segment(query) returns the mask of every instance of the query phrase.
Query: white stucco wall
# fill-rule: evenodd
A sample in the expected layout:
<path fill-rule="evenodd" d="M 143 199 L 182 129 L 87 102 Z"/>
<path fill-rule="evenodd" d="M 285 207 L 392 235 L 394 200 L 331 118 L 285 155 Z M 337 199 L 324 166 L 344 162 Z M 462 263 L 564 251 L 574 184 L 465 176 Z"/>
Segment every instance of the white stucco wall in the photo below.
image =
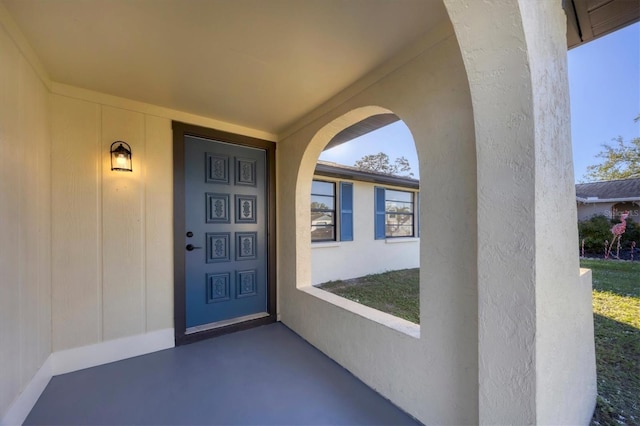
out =
<path fill-rule="evenodd" d="M 587 298 L 590 288 L 579 284 L 576 244 L 577 230 L 569 126 L 569 105 L 566 60 L 565 16 L 560 1 L 502 0 L 479 2 L 444 0 L 454 25 L 469 79 L 475 119 L 478 171 L 478 271 L 480 424 L 587 424 L 595 403 L 595 365 L 592 358 L 578 352 L 594 338 L 583 332 L 593 325 Z"/>
<path fill-rule="evenodd" d="M 9 407 L 27 385 L 51 352 L 50 255 L 51 227 L 50 212 L 50 145 L 47 77 L 29 55 L 28 48 L 12 29 L 12 24 L 4 8 L 0 3 L 0 422 L 2 422 Z"/>
<path fill-rule="evenodd" d="M 476 227 L 475 149 L 473 142 L 473 121 L 467 79 L 451 25 L 443 23 L 391 61 L 348 89 L 328 105 L 302 120 L 278 144 L 278 231 L 280 314 L 284 323 L 392 401 L 426 424 L 473 424 L 478 422 L 477 363 Z M 312 250 L 310 240 L 309 194 L 316 161 L 322 149 L 335 133 L 373 114 L 390 110 L 397 114 L 412 132 L 420 161 L 421 236 L 420 241 L 421 281 L 420 291 L 421 323 L 418 332 L 402 324 L 393 324 L 359 308 L 358 304 L 341 303 L 312 287 Z"/>
<path fill-rule="evenodd" d="M 540 424 L 587 424 L 593 412 L 597 390 L 594 354 L 585 348 L 593 347 L 593 316 L 591 300 L 591 286 L 584 283 L 576 274 L 579 264 L 575 243 L 578 239 L 575 204 L 566 202 L 576 198 L 573 168 L 566 165 L 572 163 L 568 72 L 566 49 L 566 19 L 561 2 L 533 2 L 529 0 L 519 0 L 526 42 L 531 80 L 534 121 L 535 125 L 535 220 L 536 352 L 536 421 Z"/>
<path fill-rule="evenodd" d="M 353 183 L 354 203 L 353 219 L 354 223 L 354 236 L 353 241 L 319 242 L 312 243 L 312 286 L 333 280 L 348 279 L 388 271 L 419 267 L 419 238 L 393 238 L 377 240 L 374 237 L 374 190 L 376 186 L 418 193 L 412 189 L 356 181 L 338 180 L 322 176 L 317 176 L 313 179 L 336 182 L 348 182 Z"/>

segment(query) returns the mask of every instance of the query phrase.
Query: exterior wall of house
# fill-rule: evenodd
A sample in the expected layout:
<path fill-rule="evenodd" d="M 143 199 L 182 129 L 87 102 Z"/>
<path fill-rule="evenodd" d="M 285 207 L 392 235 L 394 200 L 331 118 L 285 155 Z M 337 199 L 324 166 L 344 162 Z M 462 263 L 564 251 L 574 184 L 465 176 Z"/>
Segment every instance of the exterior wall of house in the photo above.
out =
<path fill-rule="evenodd" d="M 42 73 L 39 65 L 29 53 L 27 47 L 12 29 L 12 22 L 8 19 L 4 8 L 0 4 L 0 423 L 13 402 L 29 383 L 51 352 L 50 255 L 51 228 L 50 213 L 51 192 L 50 185 L 50 146 L 47 77 Z"/>
<path fill-rule="evenodd" d="M 599 215 L 604 215 L 610 217 L 614 203 L 583 203 L 577 202 L 577 215 L 579 221 L 587 220 L 594 216 Z"/>
<path fill-rule="evenodd" d="M 610 213 L 611 217 L 620 220 L 620 215 L 625 212 L 628 212 L 628 220 L 632 220 L 636 223 L 640 223 L 640 200 L 635 202 L 622 202 L 614 204 L 611 208 Z"/>
<path fill-rule="evenodd" d="M 205 118 L 54 83 L 51 96 L 52 130 L 52 189 L 55 196 L 52 203 L 53 239 L 52 283 L 53 287 L 53 350 L 57 351 L 173 327 L 173 238 L 172 119 L 265 138 L 271 135 Z M 109 146 L 116 140 L 124 140 L 132 146 L 133 173 L 110 171 Z"/>
<path fill-rule="evenodd" d="M 569 104 L 566 57 L 566 19 L 561 2 L 515 1 L 498 0 L 485 2 L 444 0 L 454 25 L 469 79 L 474 112 L 478 168 L 478 267 L 480 424 L 587 424 L 593 412 L 596 392 L 595 361 L 592 352 L 580 352 L 593 344 L 590 286 L 579 284 L 574 180 L 571 165 Z"/>
<path fill-rule="evenodd" d="M 467 79 L 457 42 L 450 23 L 444 22 L 395 58 L 295 125 L 278 144 L 278 231 L 278 264 L 281 319 L 284 323 L 389 399 L 426 424 L 474 424 L 478 422 L 478 390 L 476 260 L 476 170 L 472 110 Z M 317 158 L 324 147 L 337 132 L 373 114 L 391 111 L 396 113 L 411 130 L 420 160 L 420 198 L 421 220 L 420 256 L 421 270 L 420 305 L 421 325 L 415 325 L 312 287 L 312 253 L 309 222 L 310 190 Z M 351 259 L 341 259 L 349 268 Z"/>
<path fill-rule="evenodd" d="M 629 211 L 629 218 L 635 222 L 640 224 L 640 201 L 636 202 L 621 202 L 617 203 L 613 202 L 597 203 L 585 203 L 577 202 L 578 221 L 587 220 L 596 215 L 602 215 L 608 218 L 614 218 L 619 219 L 620 214 L 625 211 Z"/>
<path fill-rule="evenodd" d="M 312 243 L 312 285 L 324 283 L 331 280 L 348 279 L 387 271 L 419 267 L 419 238 L 393 238 L 377 240 L 374 237 L 374 188 L 378 186 L 417 193 L 416 190 L 357 181 L 338 180 L 317 175 L 314 179 L 337 182 L 353 182 L 354 204 L 353 220 L 354 224 L 354 236 L 353 241 L 318 242 Z"/>

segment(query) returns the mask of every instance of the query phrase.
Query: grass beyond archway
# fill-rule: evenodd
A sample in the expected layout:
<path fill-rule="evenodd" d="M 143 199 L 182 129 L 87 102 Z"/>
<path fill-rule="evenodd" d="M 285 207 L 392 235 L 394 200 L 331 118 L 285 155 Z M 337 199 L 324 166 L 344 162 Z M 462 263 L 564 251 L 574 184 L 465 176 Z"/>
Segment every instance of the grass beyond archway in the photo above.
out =
<path fill-rule="evenodd" d="M 417 324 L 420 322 L 419 313 L 419 268 L 414 268 L 369 275 L 353 279 L 332 281 L 317 286 L 320 288 L 348 299 L 407 320 Z"/>

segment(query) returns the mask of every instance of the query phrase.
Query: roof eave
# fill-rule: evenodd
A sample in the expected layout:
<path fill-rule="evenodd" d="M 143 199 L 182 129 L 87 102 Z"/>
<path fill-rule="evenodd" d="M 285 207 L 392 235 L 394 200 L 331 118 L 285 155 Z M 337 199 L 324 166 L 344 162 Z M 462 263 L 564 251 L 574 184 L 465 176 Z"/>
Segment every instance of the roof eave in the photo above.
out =
<path fill-rule="evenodd" d="M 576 201 L 587 204 L 607 203 L 616 202 L 631 202 L 640 201 L 640 197 L 613 198 L 605 199 L 599 199 L 601 198 L 593 199 L 580 197 L 576 197 Z"/>
<path fill-rule="evenodd" d="M 376 174 L 355 170 L 348 170 L 321 164 L 317 164 L 314 175 L 318 175 L 335 178 L 339 178 L 358 181 L 369 182 L 386 185 L 400 186 L 412 189 L 419 189 L 419 181 L 415 179 L 401 177 L 397 176 Z"/>

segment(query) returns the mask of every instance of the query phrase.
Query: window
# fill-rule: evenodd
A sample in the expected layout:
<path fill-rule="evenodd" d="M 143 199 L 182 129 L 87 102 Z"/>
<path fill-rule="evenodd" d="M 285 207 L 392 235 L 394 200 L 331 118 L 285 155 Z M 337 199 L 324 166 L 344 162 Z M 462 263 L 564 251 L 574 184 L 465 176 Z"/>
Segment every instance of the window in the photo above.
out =
<path fill-rule="evenodd" d="M 336 237 L 336 210 L 335 183 L 331 182 L 313 180 L 312 184 L 311 197 L 311 238 L 313 242 L 320 241 L 335 241 Z"/>
<path fill-rule="evenodd" d="M 353 241 L 353 184 L 349 182 L 339 182 L 339 209 L 336 205 L 336 183 L 316 180 L 312 181 L 311 202 L 311 230 L 312 242 L 327 241 L 334 241 L 338 240 L 338 235 L 340 241 Z M 338 217 L 338 223 L 335 222 Z M 339 232 L 335 231 L 339 228 Z"/>
<path fill-rule="evenodd" d="M 411 237 L 415 236 L 415 205 L 413 192 L 394 190 L 377 187 L 375 189 L 375 238 L 379 239 L 399 237 Z"/>

